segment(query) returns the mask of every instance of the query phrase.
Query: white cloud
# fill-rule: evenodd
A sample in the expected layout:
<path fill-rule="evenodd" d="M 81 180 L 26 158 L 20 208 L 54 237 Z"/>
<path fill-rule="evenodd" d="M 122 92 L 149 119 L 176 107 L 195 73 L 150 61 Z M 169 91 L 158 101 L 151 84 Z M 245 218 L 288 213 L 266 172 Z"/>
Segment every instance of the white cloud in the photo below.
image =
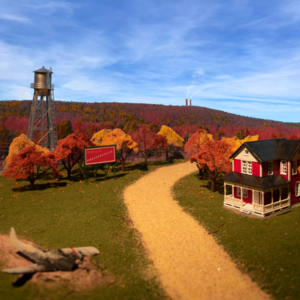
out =
<path fill-rule="evenodd" d="M 10 14 L 0 14 L 0 19 L 4 20 L 15 21 L 25 23 L 29 22 L 29 19 L 24 17 L 19 16 Z"/>

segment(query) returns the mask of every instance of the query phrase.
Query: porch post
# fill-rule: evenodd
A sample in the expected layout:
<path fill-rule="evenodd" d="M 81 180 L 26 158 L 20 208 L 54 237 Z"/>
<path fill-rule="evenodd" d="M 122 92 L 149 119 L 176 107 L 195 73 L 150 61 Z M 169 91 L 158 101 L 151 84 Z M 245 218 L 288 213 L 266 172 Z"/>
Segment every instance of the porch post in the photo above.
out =
<path fill-rule="evenodd" d="M 262 211 L 264 216 L 264 209 L 265 211 L 264 206 L 264 191 L 262 191 Z"/>
<path fill-rule="evenodd" d="M 243 187 L 241 187 L 241 200 L 242 204 L 241 204 L 243 207 Z"/>
<path fill-rule="evenodd" d="M 272 211 L 274 211 L 273 200 L 273 187 L 271 190 L 271 199 L 272 207 Z"/>

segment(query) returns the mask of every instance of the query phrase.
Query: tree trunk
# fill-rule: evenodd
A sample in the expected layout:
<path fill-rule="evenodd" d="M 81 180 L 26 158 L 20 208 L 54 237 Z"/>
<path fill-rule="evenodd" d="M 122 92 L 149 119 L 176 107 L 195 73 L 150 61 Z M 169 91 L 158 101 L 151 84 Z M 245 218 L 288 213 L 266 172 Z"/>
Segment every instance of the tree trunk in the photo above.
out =
<path fill-rule="evenodd" d="M 199 178 L 202 179 L 203 177 L 203 171 L 204 170 L 200 169 L 199 164 L 196 164 L 199 171 Z"/>
<path fill-rule="evenodd" d="M 123 160 L 121 160 L 121 171 L 124 171 L 124 165 L 125 161 Z"/>
<path fill-rule="evenodd" d="M 166 160 L 168 160 L 168 147 L 167 145 L 166 152 Z"/>
<path fill-rule="evenodd" d="M 215 192 L 215 178 L 211 178 L 211 192 Z"/>
<path fill-rule="evenodd" d="M 28 179 L 30 183 L 30 190 L 33 190 L 34 188 L 34 184 L 35 180 L 34 175 L 32 177 L 32 175 L 28 177 Z"/>

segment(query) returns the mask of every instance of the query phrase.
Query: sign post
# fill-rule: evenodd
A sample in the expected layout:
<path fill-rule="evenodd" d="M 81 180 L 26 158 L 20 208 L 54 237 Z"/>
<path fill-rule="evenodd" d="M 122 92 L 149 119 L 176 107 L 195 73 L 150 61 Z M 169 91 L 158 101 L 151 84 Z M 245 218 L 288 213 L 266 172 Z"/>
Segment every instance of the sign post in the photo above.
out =
<path fill-rule="evenodd" d="M 99 169 L 103 170 L 105 176 L 105 180 L 110 167 L 113 166 L 114 172 L 114 180 L 115 178 L 116 153 L 116 145 L 107 145 L 105 146 L 85 147 L 83 150 L 83 158 L 79 167 L 85 179 L 85 183 L 87 184 L 89 173 L 92 168 L 94 168 L 94 176 L 96 179 L 97 172 Z"/>

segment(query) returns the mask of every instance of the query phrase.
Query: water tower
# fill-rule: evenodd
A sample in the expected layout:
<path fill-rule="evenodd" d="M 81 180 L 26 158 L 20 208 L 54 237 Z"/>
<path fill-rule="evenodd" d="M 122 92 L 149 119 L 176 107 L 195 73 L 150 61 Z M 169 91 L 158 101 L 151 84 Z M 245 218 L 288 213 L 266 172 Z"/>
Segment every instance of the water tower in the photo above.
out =
<path fill-rule="evenodd" d="M 34 89 L 33 101 L 31 108 L 30 117 L 27 135 L 29 139 L 33 140 L 34 132 L 39 132 L 39 141 L 36 143 L 39 144 L 43 147 L 46 147 L 52 151 L 56 149 L 58 139 L 57 136 L 57 132 L 55 112 L 54 91 L 54 86 L 52 83 L 52 68 L 49 70 L 45 69 L 44 66 L 41 69 L 34 71 L 34 82 L 29 86 Z"/>

